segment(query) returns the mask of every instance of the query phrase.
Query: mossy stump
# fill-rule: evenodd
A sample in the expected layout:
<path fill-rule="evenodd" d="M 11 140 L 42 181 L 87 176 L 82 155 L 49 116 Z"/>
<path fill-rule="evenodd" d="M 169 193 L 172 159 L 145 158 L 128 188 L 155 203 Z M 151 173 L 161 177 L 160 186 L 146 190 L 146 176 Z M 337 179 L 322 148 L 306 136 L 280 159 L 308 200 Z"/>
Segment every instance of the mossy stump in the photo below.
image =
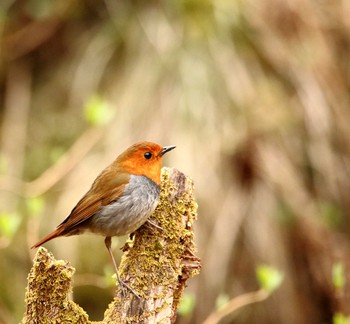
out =
<path fill-rule="evenodd" d="M 197 205 L 194 199 L 192 180 L 174 168 L 162 168 L 162 177 L 160 202 L 150 220 L 158 226 L 153 226 L 148 223 L 136 231 L 133 240 L 124 245 L 124 254 L 119 267 L 121 278 L 139 294 L 139 298 L 117 286 L 115 297 L 106 311 L 103 323 L 173 323 L 176 318 L 176 311 L 183 291 L 189 278 L 199 273 L 200 267 L 200 260 L 195 255 L 196 250 L 194 242 L 193 224 L 197 216 Z M 83 309 L 68 298 L 74 269 L 63 261 L 56 261 L 50 253 L 44 248 L 39 248 L 29 275 L 26 296 L 26 310 L 23 323 L 92 323 Z"/>

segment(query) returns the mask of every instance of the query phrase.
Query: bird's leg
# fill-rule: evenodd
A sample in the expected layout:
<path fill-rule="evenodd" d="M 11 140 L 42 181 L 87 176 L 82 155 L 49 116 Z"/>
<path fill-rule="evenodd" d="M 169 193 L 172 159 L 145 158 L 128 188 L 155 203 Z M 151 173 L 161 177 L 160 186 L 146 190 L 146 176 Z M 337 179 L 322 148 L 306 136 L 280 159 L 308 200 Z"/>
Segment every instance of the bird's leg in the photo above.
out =
<path fill-rule="evenodd" d="M 119 284 L 122 289 L 124 295 L 124 288 L 126 288 L 133 294 L 138 298 L 140 298 L 140 296 L 129 286 L 123 281 L 121 279 L 119 275 L 118 269 L 115 261 L 111 247 L 111 238 L 112 237 L 109 236 L 105 237 L 105 244 L 108 251 L 112 260 L 116 273 Z"/>
<path fill-rule="evenodd" d="M 147 219 L 146 223 L 151 224 L 149 225 L 153 226 L 162 231 L 164 231 L 164 229 L 160 226 L 155 223 L 149 219 Z"/>

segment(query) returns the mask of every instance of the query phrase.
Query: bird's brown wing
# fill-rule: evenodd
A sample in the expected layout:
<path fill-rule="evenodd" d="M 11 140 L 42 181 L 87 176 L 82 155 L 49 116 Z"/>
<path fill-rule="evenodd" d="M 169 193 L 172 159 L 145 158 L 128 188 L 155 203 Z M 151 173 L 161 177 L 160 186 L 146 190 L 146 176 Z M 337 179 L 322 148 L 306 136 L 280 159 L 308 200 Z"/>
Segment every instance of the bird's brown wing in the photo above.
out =
<path fill-rule="evenodd" d="M 54 238 L 61 236 L 68 235 L 76 229 L 79 224 L 88 219 L 101 209 L 103 207 L 118 199 L 123 193 L 126 185 L 129 183 L 130 175 L 126 173 L 115 172 L 109 168 L 106 168 L 94 182 L 91 188 L 77 204 L 66 219 L 59 225 L 55 231 L 51 233 L 35 244 L 32 248 L 35 248 Z"/>
<path fill-rule="evenodd" d="M 107 177 L 98 177 L 86 195 L 79 201 L 70 214 L 58 227 L 59 228 L 63 227 L 65 233 L 69 233 L 69 231 L 92 216 L 103 207 L 118 199 L 123 194 L 125 187 L 129 182 L 130 176 L 127 174 L 118 173 L 116 177 L 109 173 Z M 103 181 L 98 181 L 103 178 Z M 104 171 L 108 173 L 108 170 Z"/>

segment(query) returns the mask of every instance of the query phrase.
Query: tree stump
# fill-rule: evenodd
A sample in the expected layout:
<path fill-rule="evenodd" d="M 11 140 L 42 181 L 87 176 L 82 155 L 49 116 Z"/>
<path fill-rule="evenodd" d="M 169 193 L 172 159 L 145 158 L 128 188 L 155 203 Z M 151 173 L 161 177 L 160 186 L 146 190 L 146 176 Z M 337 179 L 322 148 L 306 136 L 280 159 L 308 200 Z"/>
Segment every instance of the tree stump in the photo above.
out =
<path fill-rule="evenodd" d="M 115 297 L 106 311 L 104 319 L 101 323 L 173 323 L 176 318 L 176 311 L 183 291 L 189 278 L 198 274 L 200 270 L 200 260 L 195 255 L 196 250 L 194 239 L 193 224 L 197 216 L 197 205 L 194 198 L 192 180 L 176 169 L 162 168 L 162 174 L 160 202 L 150 220 L 158 226 L 147 223 L 137 230 L 132 241 L 126 243 L 123 249 L 124 253 L 119 268 L 121 279 L 139 294 L 140 299 L 130 292 L 117 286 Z M 74 269 L 64 261 L 57 261 L 46 249 L 41 247 L 38 251 L 34 260 L 34 264 L 29 274 L 25 300 L 26 308 L 23 323 L 92 323 L 83 309 L 68 298 L 71 286 Z"/>

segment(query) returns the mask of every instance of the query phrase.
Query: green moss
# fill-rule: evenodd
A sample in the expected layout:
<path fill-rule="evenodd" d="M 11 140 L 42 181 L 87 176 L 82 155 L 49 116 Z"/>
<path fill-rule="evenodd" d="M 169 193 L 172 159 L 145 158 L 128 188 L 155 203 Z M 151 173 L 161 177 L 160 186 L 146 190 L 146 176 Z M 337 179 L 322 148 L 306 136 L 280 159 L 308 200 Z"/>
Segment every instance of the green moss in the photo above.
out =
<path fill-rule="evenodd" d="M 138 273 L 136 283 L 132 286 L 138 291 L 142 291 L 145 297 L 147 297 L 147 292 L 150 288 L 149 281 L 152 280 L 152 286 L 160 286 L 169 285 L 178 280 L 178 276 L 182 274 L 181 262 L 181 258 L 186 248 L 194 253 L 192 225 L 197 216 L 197 205 L 193 199 L 192 190 L 179 192 L 179 190 L 169 179 L 169 169 L 163 167 L 162 175 L 160 201 L 158 206 L 151 218 L 153 222 L 157 223 L 163 230 L 158 229 L 149 225 L 143 226 L 136 232 L 134 246 L 124 256 L 121 265 L 122 278 L 127 274 Z M 196 275 L 195 271 L 192 275 Z"/>
<path fill-rule="evenodd" d="M 71 282 L 75 269 L 62 260 L 58 261 L 54 259 L 53 255 L 44 248 L 40 247 L 37 252 L 34 260 L 34 264 L 28 276 L 28 284 L 25 298 L 26 306 L 26 310 L 23 323 L 88 323 L 88 317 L 84 310 L 72 301 L 66 298 L 71 289 Z"/>

